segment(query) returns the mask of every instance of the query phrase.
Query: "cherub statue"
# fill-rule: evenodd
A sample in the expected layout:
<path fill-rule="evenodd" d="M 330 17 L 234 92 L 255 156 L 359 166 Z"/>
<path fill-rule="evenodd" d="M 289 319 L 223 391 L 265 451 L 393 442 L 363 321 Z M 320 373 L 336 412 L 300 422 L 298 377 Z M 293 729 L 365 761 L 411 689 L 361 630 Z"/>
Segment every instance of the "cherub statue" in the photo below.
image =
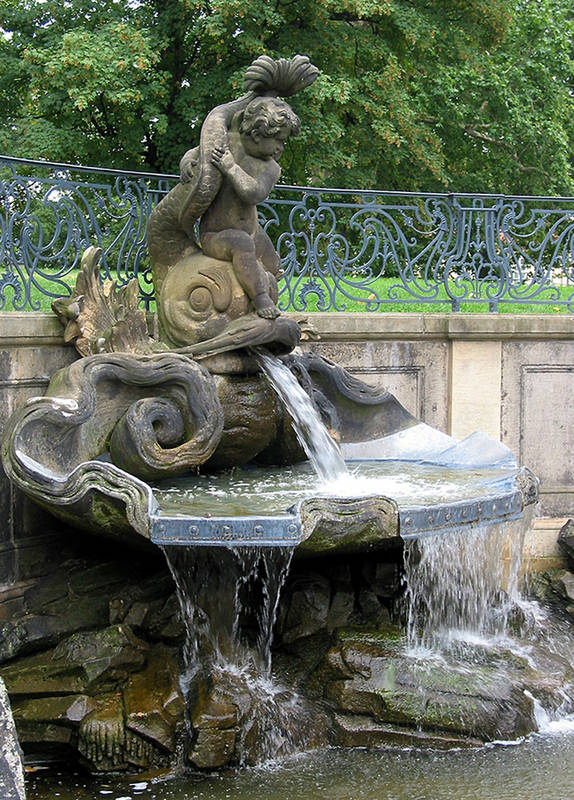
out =
<path fill-rule="evenodd" d="M 281 171 L 277 161 L 281 155 L 287 138 L 299 132 L 300 122 L 288 104 L 271 96 L 254 99 L 245 109 L 238 133 L 230 137 L 229 147 L 216 146 L 210 159 L 223 175 L 223 182 L 214 200 L 203 215 L 199 226 L 200 242 L 203 252 L 214 258 L 231 261 L 238 281 L 253 304 L 258 315 L 265 318 L 275 318 L 279 312 L 269 293 L 268 282 L 264 274 L 264 269 L 276 278 L 280 278 L 280 259 L 270 239 L 258 222 L 256 204 L 266 199 L 278 180 Z"/>
<path fill-rule="evenodd" d="M 164 334 L 173 344 L 188 345 L 218 337 L 229 329 L 228 338 L 240 329 L 238 348 L 274 334 L 262 324 L 277 321 L 280 313 L 276 305 L 277 280 L 280 276 L 280 260 L 271 241 L 259 223 L 256 205 L 267 198 L 280 176 L 279 158 L 287 139 L 299 132 L 300 122 L 290 106 L 277 96 L 290 96 L 314 81 L 319 71 L 303 56 L 276 60 L 261 55 L 246 71 L 245 82 L 247 93 L 238 99 L 214 108 L 201 126 L 200 145 L 185 153 L 180 164 L 180 181 L 152 212 L 148 220 L 147 236 L 160 320 Z M 259 324 L 253 319 L 239 320 L 253 314 L 259 318 Z M 287 326 L 287 321 L 276 325 L 277 332 Z M 233 349 L 223 342 L 224 349 Z"/>

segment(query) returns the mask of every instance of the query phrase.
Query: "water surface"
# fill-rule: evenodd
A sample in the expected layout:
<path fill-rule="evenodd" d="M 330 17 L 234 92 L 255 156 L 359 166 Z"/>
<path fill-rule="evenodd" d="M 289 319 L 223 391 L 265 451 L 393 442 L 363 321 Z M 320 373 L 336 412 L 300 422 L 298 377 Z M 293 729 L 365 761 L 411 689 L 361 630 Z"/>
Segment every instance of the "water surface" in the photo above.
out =
<path fill-rule="evenodd" d="M 118 779 L 84 780 L 66 774 L 41 772 L 28 776 L 28 800 L 165 800 L 309 800 L 457 800 L 568 800 L 574 796 L 574 722 L 552 723 L 550 731 L 533 735 L 518 745 L 493 745 L 478 749 L 443 752 L 422 750 L 328 750 L 298 755 L 279 764 L 207 775 L 197 774 L 167 779 Z"/>
<path fill-rule="evenodd" d="M 508 467 L 460 468 L 422 463 L 390 460 L 378 461 L 347 461 L 348 474 L 328 481 L 319 479 L 308 462 L 286 467 L 241 467 L 210 475 L 189 475 L 155 484 L 152 488 L 162 513 L 198 516 L 272 515 L 284 513 L 301 499 L 314 496 L 364 497 L 370 495 L 382 495 L 395 499 L 400 507 L 428 506 L 453 501 L 472 500 L 511 491 L 516 470 Z"/>

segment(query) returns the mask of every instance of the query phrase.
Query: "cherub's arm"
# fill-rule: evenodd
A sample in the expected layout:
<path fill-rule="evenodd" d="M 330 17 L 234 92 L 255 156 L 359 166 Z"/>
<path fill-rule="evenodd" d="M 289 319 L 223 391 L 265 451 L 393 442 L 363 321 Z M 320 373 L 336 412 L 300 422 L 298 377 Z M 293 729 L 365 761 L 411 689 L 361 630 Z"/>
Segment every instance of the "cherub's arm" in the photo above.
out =
<path fill-rule="evenodd" d="M 211 161 L 231 182 L 235 191 L 242 201 L 254 205 L 265 200 L 273 188 L 280 175 L 280 168 L 275 161 L 261 161 L 262 168 L 256 177 L 249 174 L 238 165 L 230 151 L 225 148 L 215 148 L 212 154 Z"/>

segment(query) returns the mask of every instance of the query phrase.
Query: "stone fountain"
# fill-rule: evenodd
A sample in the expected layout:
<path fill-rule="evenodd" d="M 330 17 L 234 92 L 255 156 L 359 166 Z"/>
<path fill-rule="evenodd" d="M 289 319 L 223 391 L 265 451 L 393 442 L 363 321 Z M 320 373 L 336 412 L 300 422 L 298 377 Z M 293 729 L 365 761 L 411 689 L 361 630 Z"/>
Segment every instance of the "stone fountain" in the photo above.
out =
<path fill-rule="evenodd" d="M 259 588 L 276 572 L 275 612 L 287 567 L 277 568 L 258 548 L 312 558 L 329 557 L 343 575 L 342 560 L 368 555 L 381 575 L 405 540 L 516 520 L 537 497 L 536 479 L 526 470 L 518 470 L 503 447 L 483 438 L 471 448 L 421 424 L 391 394 L 373 389 L 338 366 L 299 346 L 315 337 L 308 319 L 281 314 L 276 306 L 280 259 L 258 221 L 256 205 L 268 196 L 280 174 L 278 160 L 287 139 L 299 131 L 299 120 L 284 99 L 313 83 L 318 71 L 305 56 L 275 60 L 262 55 L 245 72 L 245 95 L 212 110 L 203 123 L 199 146 L 186 152 L 181 161 L 181 179 L 149 216 L 147 236 L 157 301 L 157 316 L 139 309 L 136 281 L 121 288 L 98 279 L 99 250 L 87 249 L 73 295 L 53 304 L 81 358 L 52 377 L 46 396 L 29 400 L 10 420 L 3 443 L 3 468 L 17 487 L 74 528 L 130 546 L 165 547 L 177 581 L 184 582 L 174 562 L 187 559 L 187 572 L 201 585 L 197 564 L 207 565 L 214 547 L 222 567 L 217 573 L 205 566 L 212 583 L 203 590 L 214 617 L 222 603 L 233 604 L 246 585 L 245 568 Z M 106 675 L 104 697 L 95 698 L 90 676 L 78 680 L 73 701 L 61 712 L 75 733 L 68 735 L 91 769 L 125 769 L 161 761 L 174 747 L 174 733 L 184 718 L 182 693 L 187 695 L 193 764 L 203 768 L 241 761 L 237 745 L 248 715 L 244 707 L 214 684 L 213 674 L 193 672 L 189 652 L 186 689 L 178 688 L 171 657 L 150 656 L 145 679 L 132 667 L 122 703 L 109 691 L 127 650 L 143 663 L 145 649 L 131 631 L 129 614 L 114 609 L 116 626 L 99 645 L 105 652 L 91 672 Z M 440 498 L 427 505 L 416 498 L 403 502 L 374 490 L 362 496 L 329 493 L 320 487 L 284 508 L 236 513 L 193 506 L 193 478 L 236 468 L 287 469 L 307 458 L 297 427 L 262 370 L 263 353 L 287 367 L 346 459 L 359 463 L 395 459 L 501 470 L 463 497 Z M 391 723 L 408 723 L 405 707 L 386 717 L 371 696 L 352 691 L 367 652 L 372 663 L 384 660 L 367 636 L 361 656 L 341 629 L 357 618 L 340 607 L 324 630 L 339 630 L 337 644 L 316 657 L 342 713 L 317 729 L 315 742 L 358 744 L 417 735 L 384 728 Z M 185 510 L 162 508 L 157 487 L 184 477 L 191 479 L 192 498 Z M 85 662 L 88 633 L 58 644 L 56 657 L 75 669 Z M 534 725 L 531 707 L 520 699 L 518 712 L 509 712 L 505 734 L 520 733 Z M 146 681 L 163 685 L 159 707 L 148 708 Z M 460 735 L 493 739 L 496 731 L 468 723 Z M 25 694 L 21 667 L 5 679 L 15 693 Z M 293 623 L 286 610 L 283 621 L 283 642 L 294 642 Z M 373 579 L 363 594 L 363 607 L 380 596 Z M 197 661 L 211 634 L 204 632 L 191 649 Z M 211 648 L 233 649 L 231 630 Z M 347 605 L 353 581 L 341 578 Z M 232 586 L 221 581 L 223 572 L 234 577 Z M 274 620 L 268 614 L 266 629 L 270 636 Z M 434 726 L 442 732 L 449 729 L 444 720 Z M 241 552 L 255 553 L 249 565 Z M 35 662 L 26 665 L 34 676 Z"/>

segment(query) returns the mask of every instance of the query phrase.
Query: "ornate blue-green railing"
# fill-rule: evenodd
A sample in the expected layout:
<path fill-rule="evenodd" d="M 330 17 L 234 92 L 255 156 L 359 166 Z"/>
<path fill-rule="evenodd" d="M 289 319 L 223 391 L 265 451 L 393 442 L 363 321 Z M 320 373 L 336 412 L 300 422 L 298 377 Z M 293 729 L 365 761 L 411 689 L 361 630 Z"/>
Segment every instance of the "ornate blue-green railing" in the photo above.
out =
<path fill-rule="evenodd" d="M 526 304 L 574 312 L 574 198 L 516 197 L 479 194 L 441 194 L 388 192 L 279 186 L 260 208 L 260 220 L 276 244 L 286 273 L 280 287 L 280 308 L 296 310 L 383 310 L 387 308 L 453 310 L 497 310 L 500 303 Z M 151 209 L 176 181 L 178 176 L 110 170 L 0 157 L 0 308 L 7 310 L 48 308 L 47 298 L 68 295 L 83 251 L 91 243 L 103 247 L 102 273 L 123 283 L 138 276 L 143 303 L 148 307 L 154 298 L 145 243 L 145 222 Z"/>

